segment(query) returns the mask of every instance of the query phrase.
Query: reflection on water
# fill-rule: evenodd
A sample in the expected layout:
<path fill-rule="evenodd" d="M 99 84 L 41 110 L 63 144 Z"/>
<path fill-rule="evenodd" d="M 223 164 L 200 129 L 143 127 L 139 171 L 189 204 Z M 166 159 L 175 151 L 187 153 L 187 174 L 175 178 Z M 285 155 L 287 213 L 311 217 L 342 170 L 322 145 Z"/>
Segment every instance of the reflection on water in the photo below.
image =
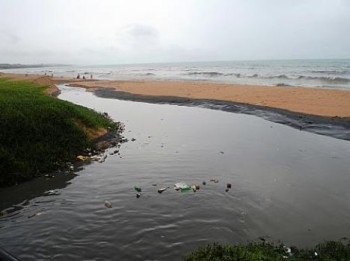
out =
<path fill-rule="evenodd" d="M 36 197 L 14 216 L 0 221 L 0 242 L 7 249 L 25 260 L 117 260 L 179 260 L 181 256 L 198 246 L 211 242 L 244 242 L 262 237 L 272 241 L 282 240 L 287 244 L 309 246 L 327 239 L 338 239 L 349 234 L 350 194 L 348 188 L 350 184 L 349 166 L 350 142 L 312 134 L 269 122 L 257 117 L 198 108 L 148 104 L 98 98 L 82 90 L 64 87 L 60 98 L 105 112 L 126 125 L 125 135 L 130 141 L 122 145 L 119 155 L 108 156 L 104 164 L 96 163 L 87 166 L 57 195 Z M 201 185 L 200 191 L 182 193 L 171 189 L 176 182 Z M 136 198 L 135 184 L 142 187 L 141 198 Z M 172 187 L 161 194 L 156 189 L 167 186 Z M 104 200 L 111 202 L 113 208 L 105 208 Z M 229 192 L 225 192 L 227 182 L 233 186 Z M 209 179 L 218 179 L 220 183 L 212 183 Z"/>

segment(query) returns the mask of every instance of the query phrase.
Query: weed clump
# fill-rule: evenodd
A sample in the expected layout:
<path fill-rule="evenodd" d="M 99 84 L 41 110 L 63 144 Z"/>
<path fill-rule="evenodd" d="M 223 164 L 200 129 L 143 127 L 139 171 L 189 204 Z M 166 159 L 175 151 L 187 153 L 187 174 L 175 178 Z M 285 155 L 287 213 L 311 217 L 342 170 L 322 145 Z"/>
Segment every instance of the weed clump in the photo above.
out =
<path fill-rule="evenodd" d="M 86 148 L 94 145 L 88 134 L 95 131 L 96 133 L 100 129 L 117 129 L 119 125 L 104 115 L 87 108 L 80 106 L 45 95 L 44 92 L 48 87 L 25 81 L 16 81 L 0 77 L 0 186 L 6 186 L 18 183 L 55 170 L 60 165 L 75 158 L 78 154 Z"/>
<path fill-rule="evenodd" d="M 282 244 L 277 245 L 263 242 L 253 242 L 243 245 L 244 244 L 230 245 L 224 245 L 215 243 L 200 247 L 191 253 L 183 257 L 183 261 L 239 261 L 276 261 L 280 260 L 301 261 L 317 260 L 320 261 L 343 261 L 350 260 L 350 244 L 339 241 L 326 241 L 326 242 L 319 244 L 313 248 L 299 249 L 295 247 L 290 248 L 285 246 Z"/>

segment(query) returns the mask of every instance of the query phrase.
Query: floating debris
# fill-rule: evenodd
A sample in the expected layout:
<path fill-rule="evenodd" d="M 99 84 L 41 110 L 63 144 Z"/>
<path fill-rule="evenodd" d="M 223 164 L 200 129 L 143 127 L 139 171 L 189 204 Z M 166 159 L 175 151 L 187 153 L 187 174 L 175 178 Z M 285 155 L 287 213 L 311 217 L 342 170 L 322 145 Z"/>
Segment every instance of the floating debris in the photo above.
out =
<path fill-rule="evenodd" d="M 195 192 L 200 189 L 200 186 L 197 184 L 195 184 L 191 186 L 192 190 Z"/>
<path fill-rule="evenodd" d="M 135 191 L 140 192 L 141 192 L 141 187 L 139 186 L 134 186 Z"/>
<path fill-rule="evenodd" d="M 137 140 L 134 138 L 131 139 L 132 143 L 133 142 Z"/>
<path fill-rule="evenodd" d="M 209 181 L 216 183 L 220 182 L 216 179 L 212 179 Z"/>
<path fill-rule="evenodd" d="M 204 181 L 203 180 L 202 185 L 206 185 L 206 181 Z"/>
<path fill-rule="evenodd" d="M 226 187 L 225 192 L 229 192 L 229 189 L 227 188 Z"/>
<path fill-rule="evenodd" d="M 168 189 L 170 187 L 164 187 L 166 188 L 162 188 L 158 189 L 158 193 L 161 193 Z"/>
<path fill-rule="evenodd" d="M 138 192 L 136 195 L 136 198 L 140 198 L 141 196 L 140 192 L 139 194 Z"/>
<path fill-rule="evenodd" d="M 39 216 L 43 214 L 43 212 L 37 212 L 32 214 L 28 216 L 27 217 L 27 218 L 31 218 L 37 216 Z"/>
<path fill-rule="evenodd" d="M 231 188 L 231 184 L 229 183 L 227 183 L 227 189 L 230 189 Z"/>
<path fill-rule="evenodd" d="M 191 189 L 191 187 L 185 183 L 183 183 L 179 182 L 181 183 L 177 183 L 174 185 L 174 189 L 178 191 L 179 190 L 183 191 L 187 191 Z"/>
<path fill-rule="evenodd" d="M 120 143 L 124 143 L 128 142 L 128 139 L 126 138 L 121 138 L 120 141 Z"/>
<path fill-rule="evenodd" d="M 191 187 L 189 186 L 181 188 L 180 189 L 181 192 L 185 192 L 190 191 Z"/>
<path fill-rule="evenodd" d="M 112 208 L 112 206 L 111 202 L 107 201 L 106 199 L 104 203 L 105 207 L 110 208 Z"/>
<path fill-rule="evenodd" d="M 107 156 L 108 155 L 104 155 L 99 162 L 102 163 L 106 160 Z"/>

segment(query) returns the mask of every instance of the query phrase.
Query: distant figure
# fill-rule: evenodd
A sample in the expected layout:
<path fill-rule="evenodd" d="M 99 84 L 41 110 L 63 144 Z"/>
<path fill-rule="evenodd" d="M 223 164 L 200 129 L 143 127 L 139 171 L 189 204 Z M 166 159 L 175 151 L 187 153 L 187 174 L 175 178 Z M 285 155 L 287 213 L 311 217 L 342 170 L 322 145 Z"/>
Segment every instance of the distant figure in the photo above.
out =
<path fill-rule="evenodd" d="M 78 74 L 77 77 L 77 79 L 80 79 L 80 74 Z"/>
<path fill-rule="evenodd" d="M 84 75 L 83 78 L 84 81 L 86 79 Z"/>
<path fill-rule="evenodd" d="M 92 80 L 93 79 L 93 75 L 91 73 L 90 75 L 90 79 Z"/>

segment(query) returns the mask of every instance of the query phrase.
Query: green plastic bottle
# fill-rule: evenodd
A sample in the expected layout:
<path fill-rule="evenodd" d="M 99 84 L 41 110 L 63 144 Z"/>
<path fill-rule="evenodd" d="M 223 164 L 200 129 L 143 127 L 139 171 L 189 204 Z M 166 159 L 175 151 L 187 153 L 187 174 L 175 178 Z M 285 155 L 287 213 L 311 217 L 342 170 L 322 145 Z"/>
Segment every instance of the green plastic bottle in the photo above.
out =
<path fill-rule="evenodd" d="M 141 192 L 141 187 L 139 186 L 134 186 L 134 188 L 137 192 Z"/>

